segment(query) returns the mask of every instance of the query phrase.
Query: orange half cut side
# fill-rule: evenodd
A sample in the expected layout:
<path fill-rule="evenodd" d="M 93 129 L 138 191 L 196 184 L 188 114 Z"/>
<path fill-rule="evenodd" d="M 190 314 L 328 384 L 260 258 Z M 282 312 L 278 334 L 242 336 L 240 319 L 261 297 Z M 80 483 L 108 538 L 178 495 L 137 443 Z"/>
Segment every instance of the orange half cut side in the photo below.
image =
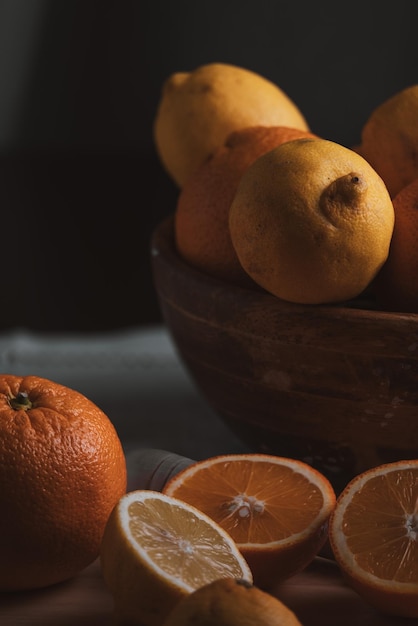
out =
<path fill-rule="evenodd" d="M 418 618 L 418 460 L 407 460 L 381 465 L 365 472 L 354 478 L 340 495 L 330 520 L 329 539 L 335 558 L 344 574 L 354 589 L 381 612 L 404 617 Z"/>
<path fill-rule="evenodd" d="M 195 506 L 213 519 L 231 535 L 250 566 L 257 586 L 272 587 L 275 583 L 285 579 L 304 568 L 315 556 L 326 541 L 328 520 L 336 500 L 334 490 L 328 480 L 319 472 L 301 461 L 264 454 L 233 454 L 217 456 L 195 463 L 181 471 L 164 486 L 163 492 Z"/>

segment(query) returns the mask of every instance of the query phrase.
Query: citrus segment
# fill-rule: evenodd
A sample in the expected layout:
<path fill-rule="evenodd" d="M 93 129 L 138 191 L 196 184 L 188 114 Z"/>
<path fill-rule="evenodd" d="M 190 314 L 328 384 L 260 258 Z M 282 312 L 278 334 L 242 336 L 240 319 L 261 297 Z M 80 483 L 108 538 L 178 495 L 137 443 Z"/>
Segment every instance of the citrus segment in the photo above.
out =
<path fill-rule="evenodd" d="M 335 494 L 327 479 L 307 464 L 295 460 L 255 453 L 223 455 L 197 462 L 184 469 L 165 485 L 163 492 L 192 504 L 211 517 L 232 536 L 251 568 L 255 583 L 262 587 L 270 587 L 300 570 L 311 561 L 326 541 L 328 519 L 335 503 Z"/>
<path fill-rule="evenodd" d="M 340 495 L 330 520 L 329 539 L 335 558 L 351 585 L 369 602 L 382 612 L 405 617 L 418 618 L 418 459 L 382 465 L 362 473 L 351 481 Z"/>
<path fill-rule="evenodd" d="M 158 492 L 147 490 L 137 490 L 129 493 L 122 497 L 110 516 L 103 539 L 101 553 L 101 566 L 105 581 L 113 596 L 118 618 L 136 620 L 147 625 L 159 625 L 179 599 L 212 580 L 223 577 L 241 577 L 252 582 L 252 575 L 248 565 L 230 536 L 210 518 L 194 507 Z"/>

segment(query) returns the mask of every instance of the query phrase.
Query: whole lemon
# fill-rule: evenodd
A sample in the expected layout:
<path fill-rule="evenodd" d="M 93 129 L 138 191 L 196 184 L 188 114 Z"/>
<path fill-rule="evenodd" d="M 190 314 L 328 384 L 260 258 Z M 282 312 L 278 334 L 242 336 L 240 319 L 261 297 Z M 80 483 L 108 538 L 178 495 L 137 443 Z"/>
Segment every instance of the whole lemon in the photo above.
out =
<path fill-rule="evenodd" d="M 154 122 L 154 136 L 157 152 L 167 172 L 177 185 L 181 188 L 191 173 L 211 155 L 225 140 L 232 131 L 249 126 L 260 125 L 268 126 L 281 125 L 308 130 L 307 122 L 298 107 L 277 85 L 253 71 L 225 63 L 210 63 L 199 67 L 189 72 L 177 72 L 168 77 L 164 83 Z"/>
<path fill-rule="evenodd" d="M 224 144 L 215 151 L 188 179 L 179 193 L 175 214 L 175 239 L 177 249 L 183 258 L 193 266 L 209 274 L 241 285 L 254 287 L 254 283 L 243 269 L 238 259 L 230 238 L 228 223 L 229 209 L 241 177 L 246 168 L 260 156 L 280 144 L 301 137 L 315 137 L 311 132 L 284 126 L 253 126 L 234 131 L 228 136 Z"/>
<path fill-rule="evenodd" d="M 254 281 L 271 293 L 283 299 L 297 303 L 312 304 L 340 302 L 354 298 L 361 294 L 377 274 L 387 258 L 394 226 L 394 209 L 389 193 L 383 180 L 364 158 L 352 150 L 330 140 L 313 138 L 295 140 L 282 144 L 257 159 L 243 174 L 230 208 L 229 223 L 231 239 L 241 264 Z"/>

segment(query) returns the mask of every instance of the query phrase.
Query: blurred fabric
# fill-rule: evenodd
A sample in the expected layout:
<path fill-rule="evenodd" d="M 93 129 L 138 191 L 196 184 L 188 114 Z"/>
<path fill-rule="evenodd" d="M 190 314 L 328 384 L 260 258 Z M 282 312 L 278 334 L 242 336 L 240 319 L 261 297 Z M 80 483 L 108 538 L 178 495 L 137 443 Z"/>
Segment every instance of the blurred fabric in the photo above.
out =
<path fill-rule="evenodd" d="M 4 236 L 0 250 L 2 277 L 0 328 L 24 327 L 47 331 L 95 331 L 159 322 L 160 315 L 150 269 L 149 241 L 157 222 L 174 211 L 178 192 L 159 162 L 153 142 L 152 127 L 163 82 L 172 72 L 191 70 L 203 63 L 221 61 L 249 68 L 276 82 L 299 106 L 315 133 L 350 146 L 359 142 L 361 126 L 375 106 L 395 92 L 416 82 L 417 51 L 411 1 L 400 1 L 390 6 L 355 2 L 344 8 L 328 0 L 321 3 L 253 1 L 210 2 L 143 0 L 0 0 L 0 203 Z"/>
<path fill-rule="evenodd" d="M 140 449 L 161 449 L 196 460 L 218 454 L 249 451 L 247 447 L 237 438 L 208 404 L 186 370 L 167 331 L 159 325 L 141 328 L 89 333 L 88 336 L 18 330 L 0 334 L 0 371 L 20 376 L 34 374 L 72 388 L 85 395 L 105 412 L 114 425 L 127 453 Z"/>

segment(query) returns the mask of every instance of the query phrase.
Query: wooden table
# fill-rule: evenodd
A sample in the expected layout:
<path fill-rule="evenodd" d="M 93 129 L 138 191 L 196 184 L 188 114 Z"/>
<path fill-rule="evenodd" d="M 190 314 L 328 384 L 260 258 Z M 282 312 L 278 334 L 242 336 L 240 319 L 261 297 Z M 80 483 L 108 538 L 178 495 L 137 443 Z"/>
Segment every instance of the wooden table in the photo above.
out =
<path fill-rule="evenodd" d="M 5 626 L 100 626 L 107 626 L 112 624 L 112 598 L 105 586 L 102 578 L 98 560 L 76 577 L 66 582 L 42 590 L 20 593 L 6 593 L 0 594 L 0 625 Z"/>
<path fill-rule="evenodd" d="M 23 593 L 0 594 L 0 625 L 7 626 L 109 626 L 114 625 L 112 613 L 113 605 L 112 598 L 102 579 L 99 562 L 97 561 L 73 579 L 47 589 Z M 345 584 L 335 563 L 325 558 L 318 558 L 305 571 L 293 577 L 273 592 L 295 612 L 304 626 L 392 626 L 399 626 L 401 618 L 393 618 L 380 615 Z M 417 620 L 402 619 L 402 626 L 416 626 Z"/>

